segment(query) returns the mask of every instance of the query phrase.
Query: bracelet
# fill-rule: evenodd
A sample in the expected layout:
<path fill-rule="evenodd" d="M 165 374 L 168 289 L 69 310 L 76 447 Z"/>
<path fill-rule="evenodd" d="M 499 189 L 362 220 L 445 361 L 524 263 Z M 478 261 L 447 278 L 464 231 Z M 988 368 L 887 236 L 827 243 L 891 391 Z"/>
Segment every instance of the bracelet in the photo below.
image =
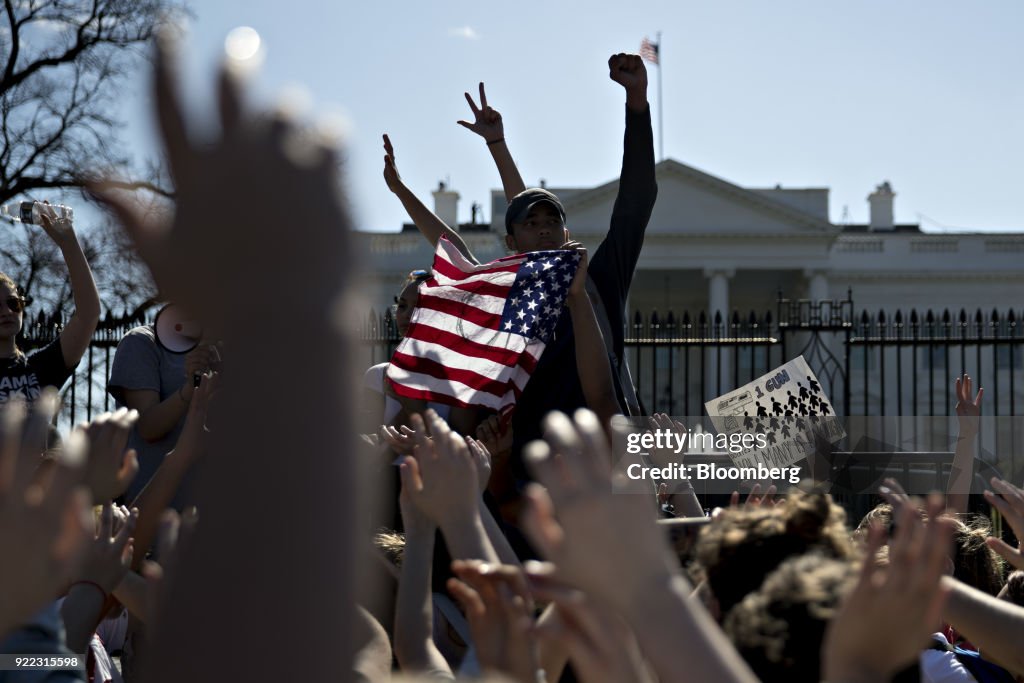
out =
<path fill-rule="evenodd" d="M 105 589 L 96 582 L 89 580 L 80 580 L 73 582 L 69 588 L 69 594 L 71 589 L 78 585 L 88 585 L 93 587 L 97 589 L 101 594 L 104 602 L 106 602 L 108 595 Z"/>
<path fill-rule="evenodd" d="M 505 138 L 501 138 L 493 141 L 489 141 L 485 143 L 489 146 L 504 142 L 505 142 Z"/>

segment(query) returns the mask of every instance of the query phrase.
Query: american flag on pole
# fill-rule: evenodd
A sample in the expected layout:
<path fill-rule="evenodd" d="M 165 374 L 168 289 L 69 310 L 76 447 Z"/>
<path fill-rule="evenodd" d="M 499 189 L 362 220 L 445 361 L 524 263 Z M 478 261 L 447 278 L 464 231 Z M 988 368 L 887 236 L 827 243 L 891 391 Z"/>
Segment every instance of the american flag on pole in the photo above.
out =
<path fill-rule="evenodd" d="M 655 64 L 659 64 L 659 43 L 651 42 L 648 37 L 644 37 L 641 43 L 639 54 L 643 60 Z"/>
<path fill-rule="evenodd" d="M 580 255 L 574 251 L 554 250 L 514 255 L 481 265 L 470 263 L 449 240 L 442 238 L 438 244 L 431 277 L 420 285 L 418 301 L 406 335 L 394 353 L 387 372 L 387 381 L 399 396 L 467 407 L 484 407 L 505 414 L 510 413 L 526 385 L 560 317 L 568 290 L 578 268 Z"/>

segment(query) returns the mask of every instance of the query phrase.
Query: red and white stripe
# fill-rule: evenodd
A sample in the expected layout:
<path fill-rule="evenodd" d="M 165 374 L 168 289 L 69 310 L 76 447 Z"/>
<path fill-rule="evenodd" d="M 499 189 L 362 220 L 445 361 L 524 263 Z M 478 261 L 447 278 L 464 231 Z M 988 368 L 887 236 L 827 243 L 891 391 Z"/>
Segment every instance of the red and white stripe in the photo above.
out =
<path fill-rule="evenodd" d="M 436 253 L 432 276 L 420 285 L 418 302 L 406 335 L 391 360 L 386 377 L 396 393 L 401 396 L 466 407 L 483 407 L 503 413 L 511 409 L 522 392 L 545 346 L 541 341 L 528 342 L 523 336 L 502 331 L 500 324 L 508 294 L 514 283 L 519 269 L 527 259 L 520 255 L 506 257 L 487 264 L 471 264 L 448 239 L 440 239 Z"/>

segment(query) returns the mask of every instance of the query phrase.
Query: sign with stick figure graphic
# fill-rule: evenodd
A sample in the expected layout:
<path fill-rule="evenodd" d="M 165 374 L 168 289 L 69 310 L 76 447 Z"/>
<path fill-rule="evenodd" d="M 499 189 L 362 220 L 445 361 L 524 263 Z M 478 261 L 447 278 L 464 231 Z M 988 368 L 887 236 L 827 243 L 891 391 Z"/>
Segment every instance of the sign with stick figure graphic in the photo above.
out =
<path fill-rule="evenodd" d="M 730 434 L 737 432 L 765 434 L 768 447 L 730 454 L 735 464 L 742 467 L 760 464 L 770 467 L 786 467 L 807 457 L 819 442 L 834 443 L 845 436 L 845 430 L 835 415 L 834 408 L 804 358 L 800 356 L 745 385 L 706 403 L 705 407 L 716 429 L 721 433 Z"/>

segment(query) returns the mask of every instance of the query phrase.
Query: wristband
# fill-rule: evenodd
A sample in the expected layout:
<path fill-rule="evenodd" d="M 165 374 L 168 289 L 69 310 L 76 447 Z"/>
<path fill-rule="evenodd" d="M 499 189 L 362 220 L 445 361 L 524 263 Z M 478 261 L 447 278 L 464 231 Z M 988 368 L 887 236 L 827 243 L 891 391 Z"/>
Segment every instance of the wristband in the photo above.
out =
<path fill-rule="evenodd" d="M 71 589 L 78 585 L 87 585 L 91 586 L 95 588 L 101 593 L 103 601 L 106 602 L 108 595 L 105 589 L 97 583 L 93 581 L 89 580 L 79 580 L 72 583 L 69 589 L 69 594 Z"/>
<path fill-rule="evenodd" d="M 493 141 L 489 141 L 485 143 L 489 146 L 504 142 L 505 142 L 505 138 L 501 138 Z"/>

